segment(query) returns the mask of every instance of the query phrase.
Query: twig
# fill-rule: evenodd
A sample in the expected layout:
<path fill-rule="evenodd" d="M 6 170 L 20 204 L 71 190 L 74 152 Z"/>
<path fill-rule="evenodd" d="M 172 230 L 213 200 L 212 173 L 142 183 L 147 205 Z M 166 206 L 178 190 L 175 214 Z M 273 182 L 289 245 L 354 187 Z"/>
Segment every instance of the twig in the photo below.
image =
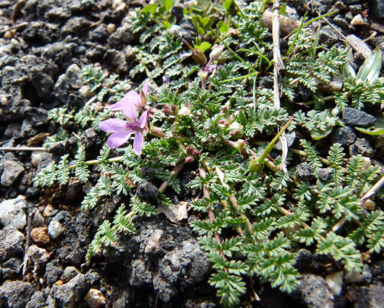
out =
<path fill-rule="evenodd" d="M 348 43 L 351 47 L 357 51 L 360 51 L 358 50 L 354 47 L 355 45 L 351 43 L 351 41 L 346 37 L 331 23 L 326 19 L 328 18 L 324 18 L 325 22 L 330 26 L 331 26 L 336 33 L 337 34 Z M 365 57 L 367 60 L 367 56 L 362 53 L 363 57 Z"/>
<path fill-rule="evenodd" d="M 27 22 L 23 22 L 23 23 L 13 26 L 5 30 L 0 31 L 0 34 L 4 33 L 11 30 L 16 29 L 29 25 L 29 23 Z"/>
<path fill-rule="evenodd" d="M 32 216 L 34 215 L 31 210 L 31 208 L 29 205 L 28 212 L 28 218 L 27 229 L 26 244 L 24 258 L 23 263 L 23 267 L 22 274 L 24 275 L 28 266 L 29 256 L 30 237 L 31 232 Z"/>
<path fill-rule="evenodd" d="M 274 12 L 272 28 L 273 46 L 274 70 L 274 107 L 279 110 L 281 106 L 280 101 L 279 87 L 280 87 L 279 79 L 280 75 L 280 70 L 285 69 L 284 64 L 281 57 L 280 48 L 280 30 L 279 7 L 279 0 L 274 0 L 274 6 L 273 10 Z M 281 165 L 284 173 L 287 173 L 286 160 L 288 152 L 287 139 L 284 131 L 280 138 L 282 146 L 282 161 Z"/>
<path fill-rule="evenodd" d="M 363 197 L 362 197 L 361 201 L 361 205 L 369 198 L 373 196 L 384 184 L 384 175 Z"/>
<path fill-rule="evenodd" d="M 0 151 L 45 151 L 47 150 L 43 147 L 0 147 Z"/>

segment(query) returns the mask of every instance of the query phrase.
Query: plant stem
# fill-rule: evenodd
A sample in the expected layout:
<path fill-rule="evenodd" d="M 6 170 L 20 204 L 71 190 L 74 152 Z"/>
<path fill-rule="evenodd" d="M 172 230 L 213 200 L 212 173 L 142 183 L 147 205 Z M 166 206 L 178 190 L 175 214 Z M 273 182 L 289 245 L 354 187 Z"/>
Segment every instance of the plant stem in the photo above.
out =
<path fill-rule="evenodd" d="M 184 160 L 183 161 L 178 163 L 172 170 L 170 174 L 171 176 L 176 175 L 182 170 L 186 163 Z M 163 183 L 159 188 L 159 192 L 163 193 L 166 189 L 168 186 L 168 180 L 164 182 Z"/>
<path fill-rule="evenodd" d="M 108 163 L 117 162 L 121 162 L 123 158 L 123 156 L 118 156 L 120 157 L 111 158 L 107 160 Z M 95 165 L 100 163 L 100 161 L 98 160 L 92 160 L 84 162 L 86 166 L 87 165 Z M 73 169 L 79 166 L 77 165 L 79 164 L 75 164 L 68 167 L 69 169 Z"/>
<path fill-rule="evenodd" d="M 211 29 L 214 34 L 225 47 L 239 60 L 243 63 L 251 70 L 256 74 L 257 74 L 257 71 L 252 67 L 244 60 L 239 56 L 238 57 L 237 53 L 232 50 L 220 37 L 212 28 Z"/>
<path fill-rule="evenodd" d="M 257 72 L 255 73 L 250 74 L 243 76 L 237 77 L 225 80 L 219 82 L 219 84 L 221 84 L 229 82 L 243 79 L 251 77 L 256 76 L 260 73 Z"/>

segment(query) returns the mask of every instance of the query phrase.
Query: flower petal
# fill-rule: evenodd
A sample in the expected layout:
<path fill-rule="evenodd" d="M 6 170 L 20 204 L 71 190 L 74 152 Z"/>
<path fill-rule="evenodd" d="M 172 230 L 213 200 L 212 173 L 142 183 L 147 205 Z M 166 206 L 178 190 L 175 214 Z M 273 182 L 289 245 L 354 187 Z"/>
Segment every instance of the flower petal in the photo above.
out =
<path fill-rule="evenodd" d="M 139 94 L 138 94 L 134 91 L 129 91 L 124 97 L 121 101 L 124 103 L 130 102 L 136 105 L 140 106 L 141 104 L 141 98 Z"/>
<path fill-rule="evenodd" d="M 143 136 L 141 132 L 137 132 L 135 136 L 134 142 L 133 145 L 134 150 L 137 155 L 141 155 L 142 151 L 143 140 Z"/>
<path fill-rule="evenodd" d="M 108 138 L 107 143 L 108 146 L 113 149 L 118 147 L 122 145 L 127 142 L 130 136 L 133 132 L 133 131 L 128 130 L 126 131 L 117 132 L 113 134 Z"/>
<path fill-rule="evenodd" d="M 147 79 L 147 80 L 144 85 L 142 90 L 145 95 L 147 96 L 148 88 L 150 80 L 151 79 Z"/>
<path fill-rule="evenodd" d="M 123 104 L 122 105 L 122 110 L 126 117 L 127 117 L 133 121 L 131 122 L 135 122 L 137 121 L 136 114 L 136 109 L 134 104 L 130 102 L 128 102 Z"/>
<path fill-rule="evenodd" d="M 112 133 L 124 131 L 127 127 L 127 122 L 124 121 L 119 119 L 113 118 L 114 119 L 109 119 L 105 121 L 100 122 L 99 127 L 102 130 L 109 133 Z"/>
<path fill-rule="evenodd" d="M 117 111 L 122 110 L 121 107 L 121 102 L 120 102 L 118 103 L 117 103 L 109 107 L 109 110 L 115 110 Z"/>
<path fill-rule="evenodd" d="M 142 130 L 145 126 L 148 118 L 148 111 L 146 111 L 141 115 L 140 120 L 140 127 Z"/>

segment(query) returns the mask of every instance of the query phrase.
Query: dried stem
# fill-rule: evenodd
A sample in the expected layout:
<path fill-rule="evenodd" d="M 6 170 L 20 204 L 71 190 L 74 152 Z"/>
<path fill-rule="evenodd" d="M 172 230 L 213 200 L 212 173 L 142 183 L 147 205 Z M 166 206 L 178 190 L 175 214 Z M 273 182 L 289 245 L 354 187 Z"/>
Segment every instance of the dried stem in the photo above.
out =
<path fill-rule="evenodd" d="M 274 107 L 279 110 L 281 106 L 280 101 L 280 96 L 279 91 L 280 85 L 279 81 L 280 75 L 280 70 L 285 68 L 281 57 L 280 46 L 280 27 L 279 0 L 274 0 L 274 7 L 273 9 L 274 13 L 272 27 L 273 47 L 274 69 Z M 282 168 L 285 173 L 287 172 L 286 161 L 287 156 L 288 152 L 287 140 L 285 132 L 280 136 L 280 140 L 282 145 Z"/>

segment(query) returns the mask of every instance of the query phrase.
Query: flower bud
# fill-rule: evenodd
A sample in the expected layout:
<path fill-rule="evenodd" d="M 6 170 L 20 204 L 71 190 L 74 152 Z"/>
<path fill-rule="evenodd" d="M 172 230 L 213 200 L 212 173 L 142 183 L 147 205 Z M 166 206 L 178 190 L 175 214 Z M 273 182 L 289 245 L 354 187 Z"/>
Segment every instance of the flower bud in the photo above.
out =
<path fill-rule="evenodd" d="M 223 51 L 223 47 L 221 46 L 217 47 L 210 53 L 210 60 L 213 61 L 217 61 L 219 58 Z"/>
<path fill-rule="evenodd" d="M 189 115 L 191 113 L 190 109 L 184 106 L 182 106 L 178 113 L 180 115 Z"/>
<path fill-rule="evenodd" d="M 185 159 L 186 163 L 191 163 L 195 161 L 194 157 L 193 156 L 189 156 Z"/>
<path fill-rule="evenodd" d="M 235 144 L 234 147 L 235 148 L 240 152 L 241 152 L 241 150 L 245 147 L 246 143 L 246 141 L 241 139 L 238 139 Z"/>
<path fill-rule="evenodd" d="M 201 79 L 206 79 L 208 77 L 208 73 L 203 71 L 204 70 L 200 70 L 198 74 Z"/>
<path fill-rule="evenodd" d="M 201 154 L 200 153 L 198 150 L 194 150 L 192 154 L 193 156 L 197 156 Z"/>
<path fill-rule="evenodd" d="M 186 150 L 188 155 L 193 155 L 191 154 L 195 151 L 194 150 L 193 148 L 189 146 L 189 147 L 186 148 Z"/>
<path fill-rule="evenodd" d="M 244 129 L 242 125 L 239 123 L 235 121 L 233 123 L 229 125 L 230 135 L 231 133 L 231 140 L 232 138 L 235 139 L 240 138 L 243 134 L 244 133 Z"/>
<path fill-rule="evenodd" d="M 205 66 L 207 62 L 207 60 L 203 52 L 200 50 L 196 48 L 192 51 L 192 56 L 195 61 L 199 64 L 203 66 Z"/>

